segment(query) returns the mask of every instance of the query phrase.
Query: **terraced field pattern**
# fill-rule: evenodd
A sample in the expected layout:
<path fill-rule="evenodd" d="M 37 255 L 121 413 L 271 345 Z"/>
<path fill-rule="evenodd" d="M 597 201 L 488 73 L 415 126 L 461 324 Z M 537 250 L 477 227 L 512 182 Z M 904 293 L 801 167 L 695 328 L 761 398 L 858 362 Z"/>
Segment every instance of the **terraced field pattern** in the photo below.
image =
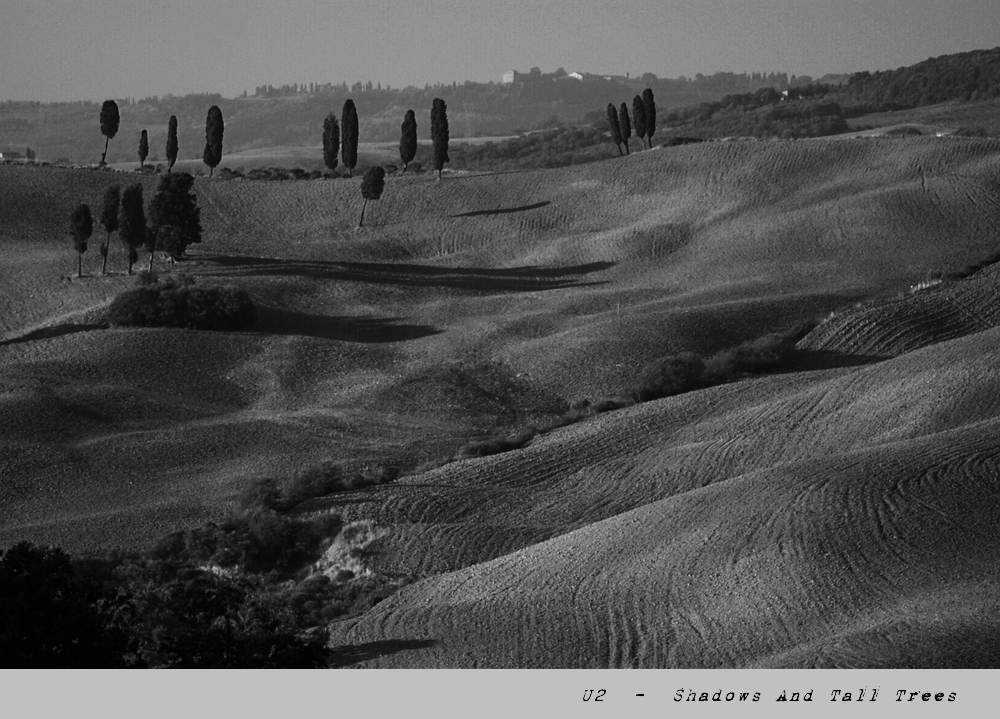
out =
<path fill-rule="evenodd" d="M 361 178 L 278 182 L 198 178 L 204 237 L 173 270 L 158 261 L 153 268 L 244 287 L 259 307 L 257 325 L 245 332 L 106 328 L 101 308 L 131 283 L 115 237 L 107 275 L 101 277 L 97 230 L 80 279 L 66 221 L 79 201 L 98 208 L 107 185 L 141 181 L 149 198 L 157 178 L 87 170 L 0 166 L 0 545 L 27 538 L 79 552 L 148 547 L 166 532 L 222 518 L 251 482 L 289 475 L 319 460 L 413 468 L 474 439 L 504 434 L 557 415 L 576 402 L 627 395 L 648 362 L 687 350 L 707 355 L 807 320 L 823 320 L 800 343 L 788 369 L 608 412 L 542 435 L 513 452 L 454 462 L 382 485 L 315 498 L 299 509 L 372 522 L 380 535 L 368 571 L 421 577 L 366 613 L 333 625 L 334 644 L 358 648 L 363 667 L 994 667 L 1000 664 L 1000 302 L 997 265 L 948 279 L 997 250 L 1000 221 L 1000 141 L 957 137 L 872 138 L 778 142 L 721 142 L 653 150 L 582 166 L 527 172 L 394 175 L 358 230 Z"/>

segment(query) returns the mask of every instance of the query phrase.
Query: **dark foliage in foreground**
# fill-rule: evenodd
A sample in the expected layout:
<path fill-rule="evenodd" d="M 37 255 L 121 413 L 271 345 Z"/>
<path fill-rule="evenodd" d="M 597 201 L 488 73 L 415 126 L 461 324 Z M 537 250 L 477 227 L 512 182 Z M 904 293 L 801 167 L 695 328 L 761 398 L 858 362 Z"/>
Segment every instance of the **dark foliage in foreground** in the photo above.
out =
<path fill-rule="evenodd" d="M 112 668 L 125 666 L 126 641 L 124 634 L 115 630 L 109 608 L 96 587 L 80 580 L 75 574 L 68 555 L 58 548 L 38 547 L 23 541 L 0 553 L 0 668 L 76 668 L 89 667 Z"/>
<path fill-rule="evenodd" d="M 113 300 L 106 313 L 107 321 L 114 326 L 173 327 L 203 330 L 238 330 L 250 328 L 255 321 L 256 310 L 246 290 L 229 286 L 198 287 L 192 278 L 171 276 L 160 278 L 147 272 L 140 276 L 139 285 L 122 293 Z"/>

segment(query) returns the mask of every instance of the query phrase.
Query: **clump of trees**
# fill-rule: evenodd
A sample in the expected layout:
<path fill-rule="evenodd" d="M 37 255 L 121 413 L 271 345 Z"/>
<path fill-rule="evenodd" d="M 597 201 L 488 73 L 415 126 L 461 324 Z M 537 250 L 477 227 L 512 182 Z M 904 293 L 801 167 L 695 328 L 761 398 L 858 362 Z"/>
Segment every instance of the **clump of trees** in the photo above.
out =
<path fill-rule="evenodd" d="M 86 204 L 79 204 L 72 212 L 70 218 L 70 229 L 75 249 L 78 255 L 78 277 L 82 277 L 82 256 L 88 249 L 87 241 L 93 233 L 93 221 L 90 207 Z"/>
<path fill-rule="evenodd" d="M 100 113 L 100 126 L 102 134 L 106 137 L 106 145 L 100 161 L 101 166 L 105 166 L 109 142 L 117 134 L 120 124 L 120 117 L 118 105 L 114 100 L 105 100 Z"/>
<path fill-rule="evenodd" d="M 172 173 L 161 178 L 156 193 L 150 202 L 149 209 L 150 264 L 148 269 L 152 269 L 153 253 L 157 250 L 164 252 L 170 260 L 174 261 L 182 257 L 188 245 L 201 242 L 200 209 L 197 205 L 197 198 L 192 192 L 194 178 L 188 173 Z"/>
<path fill-rule="evenodd" d="M 446 103 L 441 98 L 434 98 L 431 114 L 431 127 L 434 161 L 434 167 L 438 174 L 438 179 L 442 179 L 442 171 L 445 163 L 449 162 L 448 148 L 449 142 L 449 128 L 446 110 Z"/>
<path fill-rule="evenodd" d="M 256 318 L 256 308 L 244 289 L 228 286 L 197 286 L 193 278 L 173 275 L 161 279 L 151 273 L 141 273 L 138 285 L 117 295 L 107 309 L 106 318 L 112 326 L 171 327 L 204 330 L 241 330 L 251 328 Z"/>
<path fill-rule="evenodd" d="M 221 109 L 216 105 L 212 105 L 208 111 L 206 122 L 206 143 L 203 155 L 203 161 L 210 169 L 210 177 L 214 173 L 214 169 L 218 166 L 222 158 L 223 148 L 224 123 Z"/>

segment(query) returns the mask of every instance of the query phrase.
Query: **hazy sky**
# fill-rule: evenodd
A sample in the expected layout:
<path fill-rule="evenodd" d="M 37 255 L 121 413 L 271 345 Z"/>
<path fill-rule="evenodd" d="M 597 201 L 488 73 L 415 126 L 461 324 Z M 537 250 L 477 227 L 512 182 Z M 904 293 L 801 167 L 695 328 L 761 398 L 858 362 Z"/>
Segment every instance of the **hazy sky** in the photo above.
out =
<path fill-rule="evenodd" d="M 576 70 L 615 74 L 652 72 L 664 78 L 726 70 L 819 74 L 895 68 L 933 56 L 1000 46 L 1000 11 L 995 0 L 561 0 L 281 0 L 0 0 L 0 99 L 66 100 L 215 92 L 231 97 L 264 84 L 373 81 L 398 87 L 456 80 L 498 81 L 507 69 Z"/>

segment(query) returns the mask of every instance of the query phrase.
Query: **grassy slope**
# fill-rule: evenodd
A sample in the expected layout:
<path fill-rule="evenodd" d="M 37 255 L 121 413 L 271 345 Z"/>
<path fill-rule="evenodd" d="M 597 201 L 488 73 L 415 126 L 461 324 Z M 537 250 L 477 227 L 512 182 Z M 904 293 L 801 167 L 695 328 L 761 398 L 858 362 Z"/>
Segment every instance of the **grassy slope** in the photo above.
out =
<path fill-rule="evenodd" d="M 116 544 L 143 546 L 164 530 L 216 516 L 255 477 L 284 474 L 325 455 L 364 461 L 420 461 L 481 432 L 514 427 L 559 408 L 561 399 L 609 395 L 628 387 L 645 361 L 681 348 L 707 352 L 875 294 L 895 294 L 934 270 L 954 270 L 992 250 L 998 224 L 996 142 L 919 139 L 714 144 L 650 152 L 579 168 L 454 178 L 438 183 L 428 176 L 391 179 L 383 199 L 369 207 L 369 229 L 355 233 L 359 180 L 274 183 L 198 181 L 206 239 L 184 266 L 194 274 L 242 283 L 265 308 L 256 332 L 207 335 L 180 331 L 85 329 L 86 313 L 129 282 L 120 276 L 62 280 L 76 265 L 63 225 L 74 203 L 97 203 L 113 174 L 34 168 L 0 167 L 0 290 L 3 294 L 0 403 L 0 488 L 6 516 L 0 537 L 57 541 L 75 549 Z M 608 415 L 541 438 L 526 450 L 446 469 L 327 503 L 352 517 L 370 516 L 393 528 L 380 562 L 421 571 L 461 570 L 410 588 L 380 611 L 386 625 L 362 623 L 342 637 L 351 642 L 411 636 L 407 616 L 440 644 L 399 662 L 468 665 L 450 638 L 501 607 L 486 600 L 454 610 L 437 594 L 465 576 L 477 593 L 513 582 L 512 568 L 530 567 L 530 589 L 502 593 L 526 622 L 556 620 L 565 586 L 601 609 L 567 630 L 566 648 L 583 641 L 599 665 L 691 663 L 698 639 L 686 633 L 672 659 L 660 653 L 663 607 L 625 590 L 635 566 L 665 561 L 656 589 L 676 587 L 674 562 L 694 562 L 709 537 L 752 566 L 756 556 L 742 533 L 766 520 L 803 553 L 831 540 L 822 523 L 800 528 L 793 512 L 777 511 L 800 496 L 832 524 L 843 521 L 802 478 L 842 476 L 830 455 L 872 479 L 872 494 L 949 460 L 941 431 L 969 436 L 968 455 L 990 449 L 978 432 L 994 420 L 991 408 L 953 408 L 953 424 L 931 432 L 919 418 L 939 416 L 922 403 L 903 413 L 891 379 L 941 383 L 938 399 L 992 380 L 990 367 L 955 364 L 969 349 L 957 343 L 954 360 L 937 358 L 937 346 L 874 368 L 796 374 L 717 389 Z M 858 603 L 834 609 L 814 601 L 796 632 L 760 620 L 750 639 L 706 653 L 708 663 L 780 662 L 818 638 L 821 617 L 859 618 Z M 562 649 L 482 629 L 470 656 L 497 663 L 575 663 Z M 784 576 L 771 566 L 745 601 L 764 617 L 778 611 L 765 589 Z M 864 528 L 882 520 L 860 500 L 847 505 Z M 775 565 L 798 582 L 816 559 Z M 653 551 L 665 542 L 688 545 L 687 560 Z M 771 488 L 771 502 L 740 486 L 748 477 Z M 728 637 L 725 622 L 691 609 L 685 617 L 721 623 L 716 637 Z M 552 601 L 554 615 L 531 614 L 540 595 Z M 749 579 L 737 571 L 709 593 Z M 555 565 L 575 553 L 606 558 Z M 746 523 L 725 520 L 738 503 Z M 546 574 L 566 578 L 557 592 Z M 704 500 L 707 484 L 723 498 Z"/>

